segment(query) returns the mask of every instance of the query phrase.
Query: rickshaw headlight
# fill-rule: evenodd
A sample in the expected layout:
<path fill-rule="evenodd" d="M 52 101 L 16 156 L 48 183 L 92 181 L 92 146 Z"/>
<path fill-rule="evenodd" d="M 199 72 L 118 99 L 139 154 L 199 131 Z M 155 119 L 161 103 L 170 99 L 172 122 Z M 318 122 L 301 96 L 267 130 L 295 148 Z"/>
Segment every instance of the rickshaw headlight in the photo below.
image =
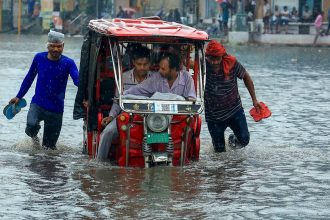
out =
<path fill-rule="evenodd" d="M 169 118 L 165 115 L 155 114 L 151 114 L 147 116 L 147 122 L 148 128 L 154 132 L 161 132 L 168 128 L 169 124 Z"/>

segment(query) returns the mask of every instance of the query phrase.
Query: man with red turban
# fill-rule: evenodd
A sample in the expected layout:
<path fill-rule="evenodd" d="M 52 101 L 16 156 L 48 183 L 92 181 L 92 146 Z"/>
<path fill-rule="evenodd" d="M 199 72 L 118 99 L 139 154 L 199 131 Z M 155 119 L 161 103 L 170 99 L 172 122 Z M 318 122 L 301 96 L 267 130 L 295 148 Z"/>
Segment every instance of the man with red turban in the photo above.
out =
<path fill-rule="evenodd" d="M 225 152 L 225 141 L 224 132 L 228 126 L 231 128 L 234 134 L 229 135 L 228 143 L 231 148 L 241 148 L 246 146 L 249 142 L 250 137 L 246 120 L 239 93 L 238 91 L 237 78 L 243 80 L 250 94 L 254 108 L 255 106 L 258 112 L 262 107 L 256 98 L 254 86 L 253 82 L 250 76 L 243 66 L 238 62 L 234 56 L 227 54 L 226 49 L 220 43 L 215 40 L 209 42 L 206 48 L 206 76 L 205 101 L 205 117 L 212 140 L 215 152 Z"/>

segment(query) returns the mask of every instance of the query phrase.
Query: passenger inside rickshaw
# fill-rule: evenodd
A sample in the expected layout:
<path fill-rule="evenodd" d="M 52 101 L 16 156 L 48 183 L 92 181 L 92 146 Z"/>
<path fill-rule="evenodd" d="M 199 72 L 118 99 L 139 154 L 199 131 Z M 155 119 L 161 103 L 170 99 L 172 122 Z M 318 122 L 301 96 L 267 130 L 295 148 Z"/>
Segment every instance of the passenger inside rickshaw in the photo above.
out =
<path fill-rule="evenodd" d="M 196 95 L 193 81 L 190 75 L 187 71 L 182 70 L 180 59 L 177 53 L 172 53 L 164 52 L 160 58 L 158 72 L 153 72 L 149 70 L 150 66 L 150 49 L 144 46 L 135 43 L 127 52 L 132 58 L 130 62 L 133 64 L 133 68 L 123 73 L 122 76 L 123 91 L 126 95 L 125 98 L 140 99 L 145 99 L 149 97 L 156 100 L 196 100 Z M 118 100 L 118 92 L 116 92 L 114 101 L 108 116 L 105 116 L 102 120 L 102 125 L 104 128 L 100 136 L 100 140 L 97 154 L 97 158 L 101 160 L 107 160 L 109 154 L 112 141 L 118 137 L 118 133 L 116 120 L 113 120 L 122 112 L 117 102 Z"/>
<path fill-rule="evenodd" d="M 127 71 L 122 74 L 122 82 L 124 91 L 136 85 L 142 83 L 146 79 L 150 77 L 153 73 L 149 70 L 150 64 L 150 49 L 144 46 L 136 44 L 134 47 L 130 48 L 129 52 L 131 56 L 133 68 Z M 111 144 L 114 138 L 118 137 L 118 132 L 117 128 L 116 117 L 121 113 L 121 109 L 118 103 L 118 92 L 116 92 L 115 98 L 112 106 L 110 111 L 107 116 L 102 119 L 102 126 L 105 127 L 100 136 L 99 148 L 98 149 L 97 158 L 101 160 L 107 160 L 109 153 Z"/>
<path fill-rule="evenodd" d="M 164 53 L 160 58 L 159 65 L 159 69 L 157 73 L 151 75 L 151 77 L 147 79 L 139 85 L 132 87 L 122 93 L 125 95 L 135 95 L 140 96 L 151 97 L 156 94 L 157 96 L 160 93 L 169 93 L 169 96 L 167 99 L 165 94 L 163 97 L 170 101 L 169 97 L 174 97 L 178 101 L 178 96 L 173 96 L 173 94 L 178 95 L 184 97 L 183 101 L 184 100 L 188 100 L 192 101 L 196 100 L 196 95 L 195 90 L 194 83 L 192 78 L 188 72 L 182 70 L 181 63 L 179 55 L 172 53 Z M 128 97 L 131 98 L 131 96 Z"/>
<path fill-rule="evenodd" d="M 127 43 L 126 47 L 123 43 L 123 50 L 125 50 L 125 51 L 122 57 L 122 63 L 123 69 L 124 71 L 129 70 L 133 68 L 134 68 L 134 63 L 133 65 L 134 57 L 134 53 L 140 49 L 141 48 L 147 46 L 142 46 L 142 44 L 140 43 Z M 149 56 L 150 58 L 150 53 Z"/>

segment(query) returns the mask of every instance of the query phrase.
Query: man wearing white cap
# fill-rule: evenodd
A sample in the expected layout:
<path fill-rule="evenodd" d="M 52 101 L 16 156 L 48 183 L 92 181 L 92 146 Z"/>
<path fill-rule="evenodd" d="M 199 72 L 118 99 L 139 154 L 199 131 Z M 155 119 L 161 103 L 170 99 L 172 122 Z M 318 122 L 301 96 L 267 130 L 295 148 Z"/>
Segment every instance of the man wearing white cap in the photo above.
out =
<path fill-rule="evenodd" d="M 62 54 L 64 47 L 64 34 L 57 32 L 51 30 L 48 34 L 47 52 L 41 52 L 36 54 L 29 70 L 22 83 L 19 91 L 17 95 L 8 102 L 11 103 L 18 103 L 28 91 L 37 75 L 37 79 L 35 93 L 32 99 L 27 118 L 26 134 L 32 138 L 34 144 L 39 145 L 39 140 L 37 136 L 40 129 L 40 122 L 44 120 L 43 146 L 48 149 L 56 149 L 56 143 L 59 137 L 62 125 L 62 121 L 64 108 L 64 104 L 65 92 L 69 74 L 70 75 L 75 85 L 78 86 L 79 80 L 79 75 L 77 67 L 73 60 L 63 55 Z"/>

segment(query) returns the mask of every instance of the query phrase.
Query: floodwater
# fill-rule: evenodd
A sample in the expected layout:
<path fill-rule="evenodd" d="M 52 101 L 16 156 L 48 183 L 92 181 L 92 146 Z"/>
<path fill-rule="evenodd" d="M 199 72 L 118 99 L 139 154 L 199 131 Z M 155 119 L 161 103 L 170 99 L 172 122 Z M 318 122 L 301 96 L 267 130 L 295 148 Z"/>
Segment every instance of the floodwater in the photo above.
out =
<path fill-rule="evenodd" d="M 218 154 L 213 153 L 209 135 L 204 122 L 201 139 L 202 143 L 200 161 L 183 168 L 166 168 L 162 167 L 147 169 L 110 167 L 109 164 L 95 161 L 82 154 L 82 121 L 73 121 L 72 116 L 73 102 L 77 90 L 70 79 L 68 83 L 65 104 L 64 122 L 57 151 L 34 150 L 29 139 L 24 133 L 26 117 L 28 108 L 24 108 L 13 120 L 8 120 L 1 114 L 0 121 L 0 219 L 170 219 L 330 219 L 330 157 L 329 138 L 330 134 L 329 97 L 330 93 L 329 48 L 257 46 L 247 46 L 228 47 L 229 52 L 236 55 L 253 77 L 258 99 L 267 103 L 274 114 L 269 118 L 257 123 L 247 116 L 251 137 L 250 144 L 244 149 Z M 30 36 L 0 35 L 0 105 L 2 109 L 11 98 L 15 96 L 32 60 L 34 53 L 45 50 L 46 36 Z M 81 38 L 66 39 L 65 54 L 73 58 L 79 67 Z M 247 90 L 240 81 L 240 89 L 246 114 L 252 105 Z M 34 89 L 34 84 L 25 98 L 30 102 Z"/>

